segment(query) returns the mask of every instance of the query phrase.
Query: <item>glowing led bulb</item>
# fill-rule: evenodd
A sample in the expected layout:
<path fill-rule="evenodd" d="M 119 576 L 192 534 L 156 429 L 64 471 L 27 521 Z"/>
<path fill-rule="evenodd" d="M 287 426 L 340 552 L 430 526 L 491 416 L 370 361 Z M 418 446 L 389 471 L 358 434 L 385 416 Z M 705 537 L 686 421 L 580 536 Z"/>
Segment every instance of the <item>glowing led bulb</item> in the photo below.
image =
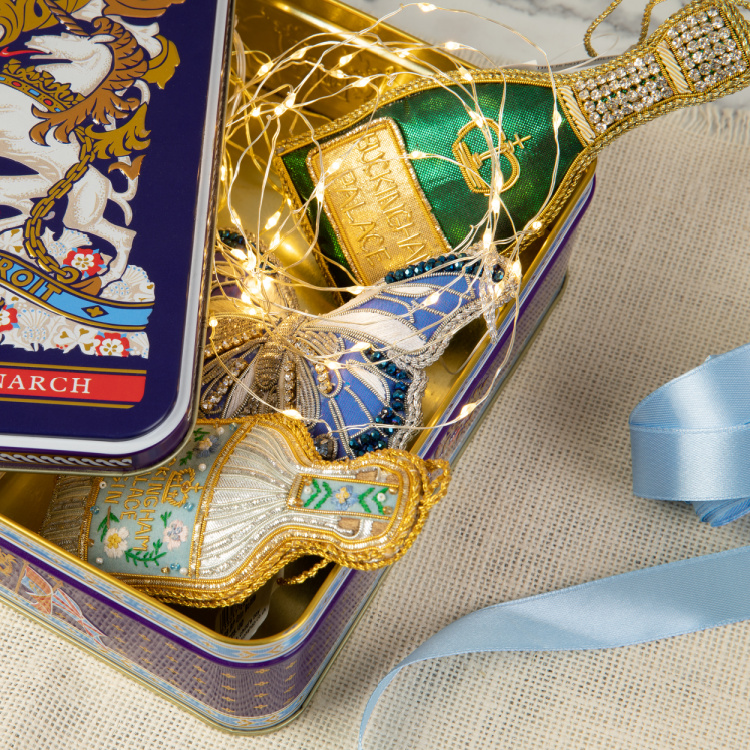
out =
<path fill-rule="evenodd" d="M 476 403 L 468 403 L 463 406 L 459 415 L 459 419 L 463 419 L 473 412 L 477 405 Z"/>
<path fill-rule="evenodd" d="M 455 50 L 460 49 L 463 45 L 459 43 L 453 41 L 449 41 L 444 44 L 445 49 L 450 50 Z"/>
<path fill-rule="evenodd" d="M 341 160 L 338 160 L 338 159 L 333 162 L 332 163 L 326 171 L 330 174 L 331 174 L 335 172 L 340 168 L 342 164 Z"/>
<path fill-rule="evenodd" d="M 418 3 L 418 7 L 422 12 L 427 13 L 436 10 L 436 5 L 429 3 Z"/>
<path fill-rule="evenodd" d="M 295 96 L 296 96 L 294 92 L 293 92 L 288 95 L 284 101 L 284 105 L 286 108 L 290 108 L 294 107 L 295 101 Z"/>
<path fill-rule="evenodd" d="M 352 54 L 348 54 L 343 56 L 339 59 L 339 64 L 341 65 L 345 65 L 351 61 L 353 59 L 354 55 Z"/>
<path fill-rule="evenodd" d="M 488 227 L 484 232 L 482 240 L 484 249 L 487 250 L 491 247 L 492 241 L 493 236 L 491 231 Z"/>
<path fill-rule="evenodd" d="M 272 63 L 268 62 L 270 63 L 266 63 L 259 68 L 258 73 L 259 75 L 263 76 L 267 74 L 272 68 Z"/>
<path fill-rule="evenodd" d="M 240 261 L 247 261 L 248 258 L 245 252 L 238 248 L 230 248 L 230 254 L 235 258 Z"/>
<path fill-rule="evenodd" d="M 218 320 L 215 318 L 211 318 L 209 322 L 209 325 L 213 328 L 215 328 L 218 324 Z"/>
<path fill-rule="evenodd" d="M 257 106 L 251 110 L 250 115 L 253 117 L 259 117 L 261 113 L 261 106 Z"/>
<path fill-rule="evenodd" d="M 281 238 L 279 233 L 277 232 L 274 236 L 270 244 L 270 250 L 272 250 L 276 249 L 279 245 L 281 241 Z"/>
<path fill-rule="evenodd" d="M 309 49 L 306 47 L 302 47 L 290 55 L 290 59 L 294 60 L 298 60 L 302 58 Z"/>
<path fill-rule="evenodd" d="M 440 297 L 440 292 L 435 292 L 430 295 L 424 300 L 425 305 L 434 305 L 439 301 Z"/>
<path fill-rule="evenodd" d="M 371 81 L 371 77 L 364 77 L 357 80 L 353 85 L 356 87 L 360 87 L 358 88 L 364 87 Z"/>
<path fill-rule="evenodd" d="M 268 220 L 265 225 L 265 230 L 269 230 L 276 226 L 280 219 L 281 215 L 281 211 L 278 211 L 272 215 Z"/>
<path fill-rule="evenodd" d="M 295 409 L 288 409 L 281 412 L 284 415 L 297 420 L 303 420 L 303 417 L 300 412 Z"/>

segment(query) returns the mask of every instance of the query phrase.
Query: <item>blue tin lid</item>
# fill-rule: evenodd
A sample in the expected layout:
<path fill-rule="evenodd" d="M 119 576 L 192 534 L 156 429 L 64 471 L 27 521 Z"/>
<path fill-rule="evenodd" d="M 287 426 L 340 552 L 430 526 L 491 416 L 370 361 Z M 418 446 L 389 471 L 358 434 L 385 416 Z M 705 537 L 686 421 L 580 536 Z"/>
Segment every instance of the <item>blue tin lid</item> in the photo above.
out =
<path fill-rule="evenodd" d="M 20 0 L 20 7 L 0 7 L 0 467 L 122 473 L 152 466 L 173 454 L 189 430 L 195 410 L 197 365 L 201 346 L 204 281 L 212 234 L 213 182 L 220 143 L 224 61 L 227 53 L 229 0 Z"/>

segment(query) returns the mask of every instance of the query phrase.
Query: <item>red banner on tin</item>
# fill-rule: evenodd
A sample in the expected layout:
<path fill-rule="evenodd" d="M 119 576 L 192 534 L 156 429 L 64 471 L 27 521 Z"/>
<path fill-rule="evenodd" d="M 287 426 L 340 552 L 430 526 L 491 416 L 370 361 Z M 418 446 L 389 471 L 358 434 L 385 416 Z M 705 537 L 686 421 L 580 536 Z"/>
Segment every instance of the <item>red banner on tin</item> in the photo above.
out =
<path fill-rule="evenodd" d="M 145 374 L 108 372 L 53 369 L 8 367 L 0 365 L 0 399 L 11 397 L 18 400 L 37 399 L 48 401 L 75 401 L 79 400 L 103 402 L 136 403 L 140 401 L 144 394 L 146 379 Z"/>

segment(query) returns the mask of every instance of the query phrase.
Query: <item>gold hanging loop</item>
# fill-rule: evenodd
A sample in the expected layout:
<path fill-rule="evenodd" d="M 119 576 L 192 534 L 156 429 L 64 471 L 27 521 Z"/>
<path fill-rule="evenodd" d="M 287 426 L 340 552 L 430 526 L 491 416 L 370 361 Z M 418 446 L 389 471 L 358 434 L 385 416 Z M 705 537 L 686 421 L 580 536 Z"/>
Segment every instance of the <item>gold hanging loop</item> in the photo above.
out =
<path fill-rule="evenodd" d="M 647 39 L 651 17 L 652 9 L 663 0 L 649 0 L 649 1 L 644 11 L 641 24 L 641 31 L 638 42 L 640 44 Z"/>
<path fill-rule="evenodd" d="M 592 34 L 601 22 L 616 9 L 623 0 L 613 0 L 610 4 L 590 25 L 584 35 L 584 46 L 589 56 L 593 58 L 598 54 L 593 47 L 591 43 Z M 653 8 L 664 0 L 649 0 L 644 10 L 641 23 L 641 30 L 638 42 L 640 45 L 647 37 L 651 19 L 651 15 Z M 748 2 L 748 0 L 738 0 L 738 4 Z"/>

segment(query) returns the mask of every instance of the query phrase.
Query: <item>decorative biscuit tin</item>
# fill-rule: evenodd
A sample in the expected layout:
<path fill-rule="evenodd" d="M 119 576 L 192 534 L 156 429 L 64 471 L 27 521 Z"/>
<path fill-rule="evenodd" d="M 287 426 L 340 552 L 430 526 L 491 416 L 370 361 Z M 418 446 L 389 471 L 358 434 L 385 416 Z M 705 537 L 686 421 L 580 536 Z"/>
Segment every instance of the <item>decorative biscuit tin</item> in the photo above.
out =
<path fill-rule="evenodd" d="M 313 579 L 298 587 L 281 588 L 273 595 L 271 612 L 255 638 L 243 640 L 216 633 L 219 615 L 213 610 L 173 610 L 104 574 L 32 533 L 41 523 L 51 491 L 52 478 L 43 475 L 7 474 L 0 482 L 0 510 L 9 519 L 0 524 L 0 598 L 26 613 L 217 726 L 237 732 L 253 732 L 279 726 L 301 709 L 377 586 L 383 571 L 360 571 L 334 566 L 322 582 Z M 568 258 L 567 240 L 592 193 L 593 181 L 587 181 L 547 241 L 523 287 L 516 339 L 506 373 L 560 291 Z M 497 346 L 484 348 L 454 389 L 445 391 L 446 410 L 438 404 L 439 413 L 458 413 L 462 405 L 482 394 L 491 380 L 489 375 L 506 354 L 511 338 L 511 325 L 507 321 Z M 434 432 L 416 448 L 424 458 L 455 458 L 482 413 L 478 410 L 467 419 Z M 223 612 L 222 621 L 232 609 L 238 622 L 242 620 L 241 604 Z M 300 616 L 294 606 L 301 599 L 308 602 Z"/>
<path fill-rule="evenodd" d="M 381 580 L 382 570 L 350 570 L 337 565 L 299 585 L 274 587 L 273 580 L 242 603 L 215 610 L 167 606 L 104 573 L 38 536 L 53 491 L 54 477 L 43 474 L 6 473 L 0 480 L 0 598 L 209 722 L 230 731 L 250 733 L 278 727 L 301 710 Z M 427 460 L 455 459 L 481 416 L 481 407 L 459 422 L 434 427 L 462 413 L 463 407 L 498 387 L 551 306 L 563 283 L 570 248 L 567 242 L 594 189 L 592 165 L 544 236 L 530 244 L 522 253 L 523 278 L 513 336 L 513 305 L 507 306 L 500 315 L 498 341 L 491 345 L 480 321 L 466 329 L 427 370 L 430 386 L 423 403 L 424 423 L 434 429 L 423 432 L 410 450 Z M 320 30 L 341 35 L 364 25 L 362 16 L 337 3 L 301 0 L 292 5 L 269 0 L 257 0 L 238 8 L 238 28 L 246 42 L 276 56 L 287 45 Z M 189 0 L 170 8 L 158 19 L 163 34 L 179 45 L 178 34 L 166 34 L 169 14 L 177 14 L 192 5 Z M 394 56 L 368 51 L 368 69 L 387 69 Z M 316 561 L 304 559 L 285 567 L 283 576 L 295 576 Z M 338 116 L 357 102 L 330 99 L 330 116 Z M 163 346 L 174 352 L 190 337 L 180 332 Z M 152 104 L 170 91 L 171 83 L 153 93 Z M 213 52 L 219 49 L 220 23 L 216 21 Z M 157 279 L 157 297 L 151 317 L 156 321 L 160 302 Z M 70 405 L 58 406 L 67 413 L 84 411 Z M 392 39 L 407 39 L 398 32 L 386 30 Z M 74 352 L 49 351 L 60 359 Z M 132 413 L 136 407 L 106 414 Z M 172 232 L 185 232 L 185 227 L 171 227 Z M 501 377 L 493 377 L 503 362 Z M 257 185 L 247 185 L 250 196 Z M 205 238 L 205 227 L 196 233 Z M 155 122 L 151 137 L 159 130 Z"/>
<path fill-rule="evenodd" d="M 213 213 L 212 184 L 217 153 L 229 0 L 207 2 L 158 0 L 88 2 L 84 0 L 23 0 L 0 6 L 0 324 L 0 467 L 123 473 L 150 466 L 168 457 L 188 434 L 194 411 L 194 381 L 200 346 L 203 281 Z"/>

